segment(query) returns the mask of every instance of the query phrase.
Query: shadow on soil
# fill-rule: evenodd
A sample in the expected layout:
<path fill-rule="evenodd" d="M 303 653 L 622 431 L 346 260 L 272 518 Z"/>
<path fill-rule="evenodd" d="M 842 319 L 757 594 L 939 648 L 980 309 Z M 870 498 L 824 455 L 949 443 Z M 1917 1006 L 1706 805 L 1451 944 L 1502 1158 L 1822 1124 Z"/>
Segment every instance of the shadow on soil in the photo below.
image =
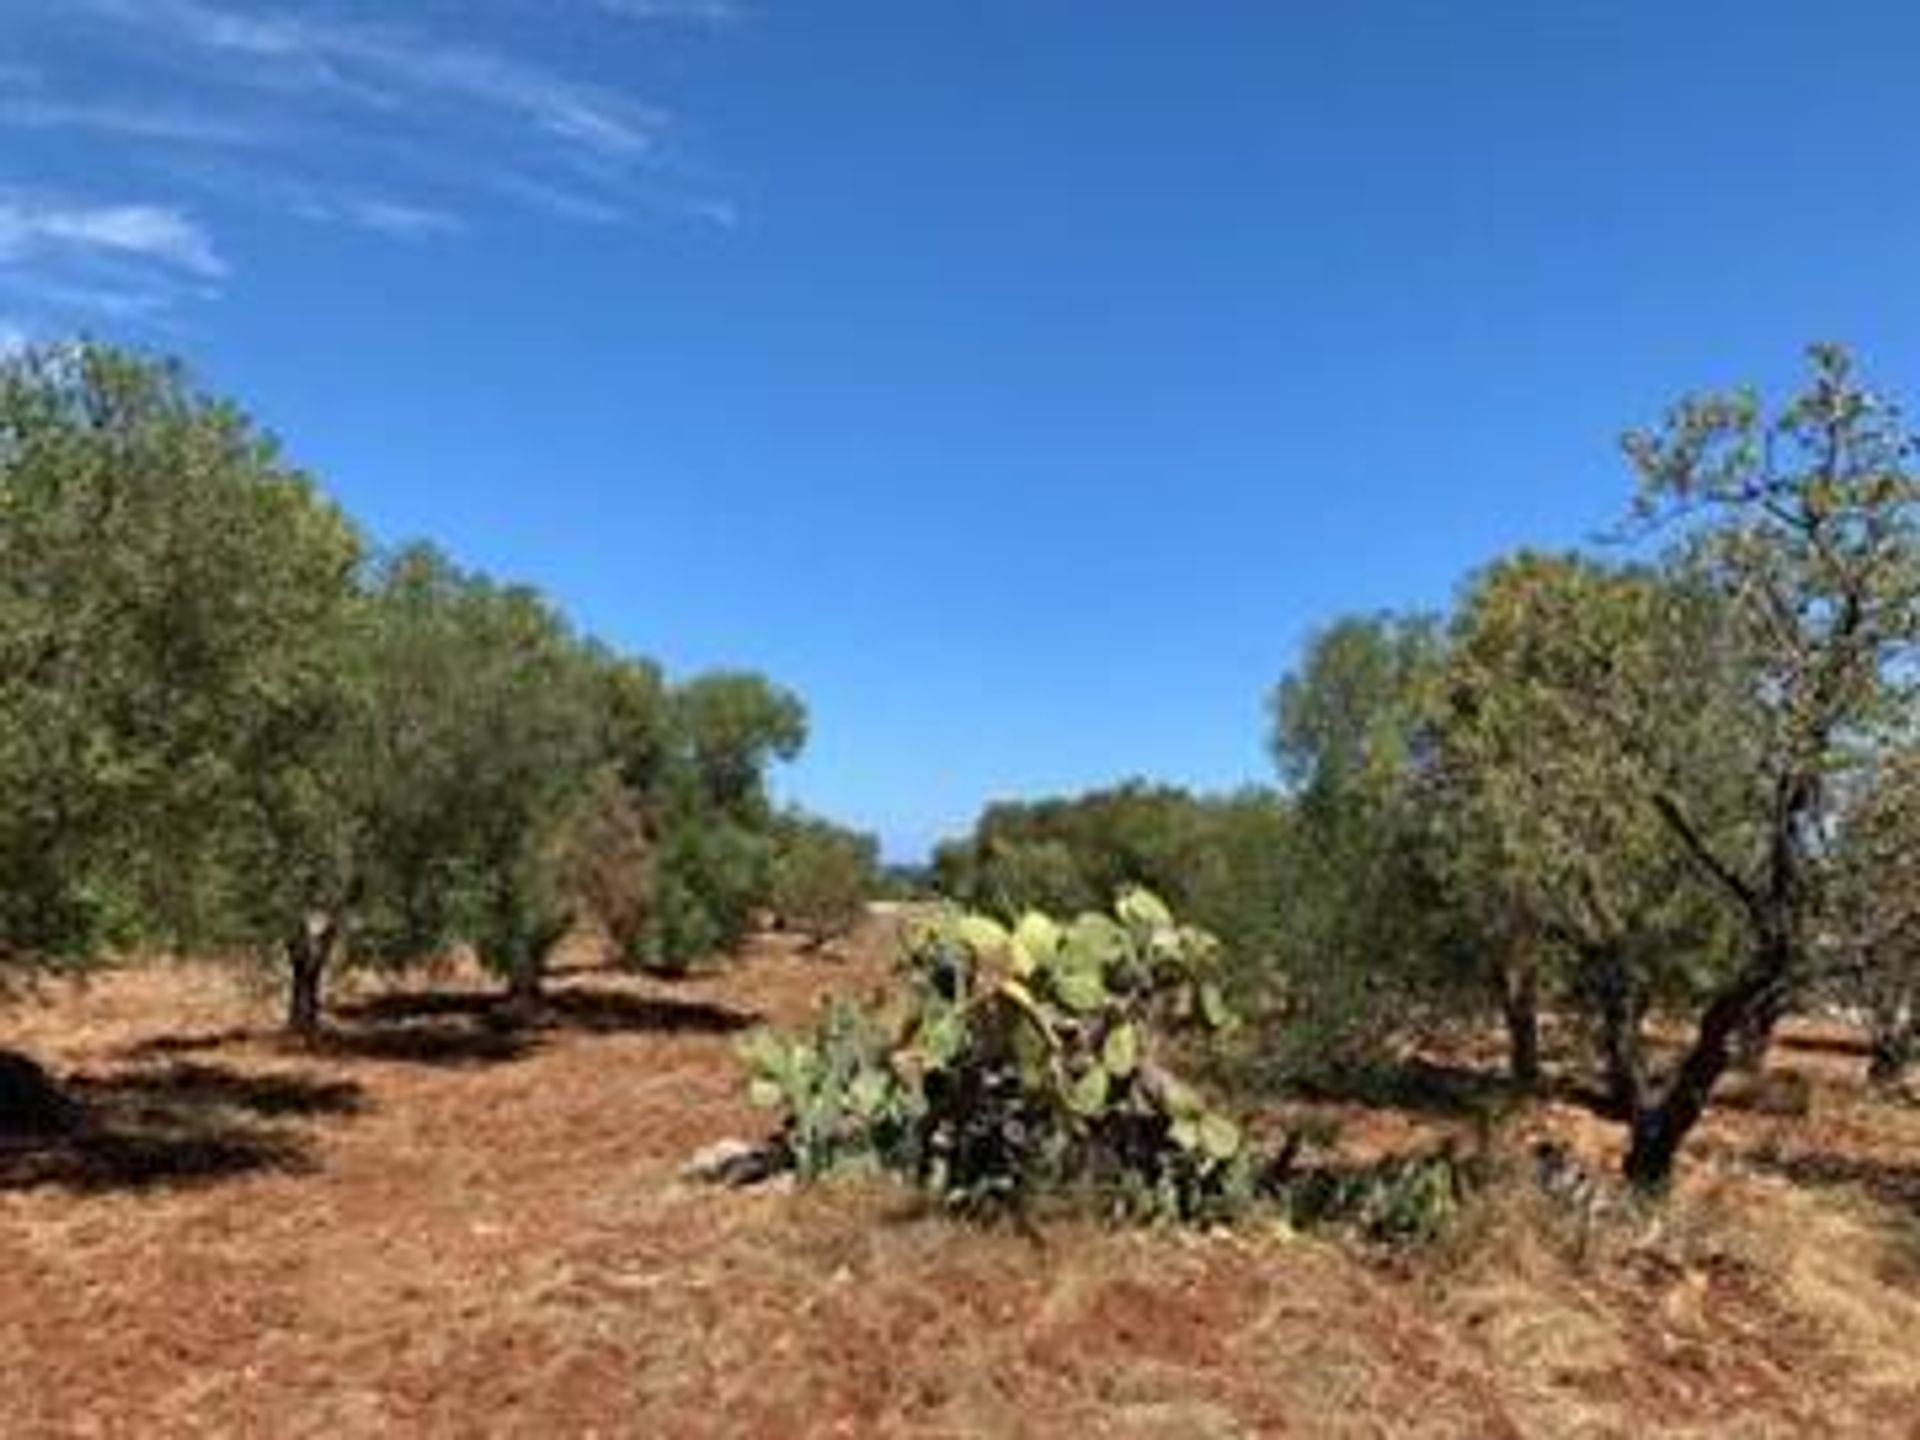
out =
<path fill-rule="evenodd" d="M 547 1036 L 568 1032 L 584 1034 L 731 1035 L 760 1024 L 759 1015 L 708 1002 L 643 996 L 621 991 L 573 987 L 553 989 L 537 1004 L 516 1003 L 496 990 L 441 990 L 387 993 L 335 1005 L 327 1029 L 310 1044 L 292 1042 L 275 1032 L 244 1028 L 148 1038 L 119 1052 L 127 1060 L 142 1061 L 199 1054 L 260 1041 L 295 1054 L 452 1068 L 486 1066 L 520 1060 L 535 1052 Z"/>
<path fill-rule="evenodd" d="M 411 1058 L 454 1059 L 461 1044 L 473 1045 L 476 1059 L 510 1059 L 529 1050 L 543 1033 L 714 1035 L 736 1034 L 760 1022 L 757 1015 L 717 1004 L 586 988 L 554 989 L 535 1004 L 516 1003 L 493 991 L 439 991 L 388 994 L 342 1005 L 336 1011 L 339 1024 L 327 1044 L 385 1058 L 406 1058 L 409 1045 L 426 1051 Z M 435 1054 L 436 1044 L 452 1040 L 454 1055 Z"/>
<path fill-rule="evenodd" d="M 50 1185 L 91 1192 L 189 1186 L 265 1171 L 306 1174 L 316 1168 L 309 1135 L 287 1122 L 352 1115 L 365 1107 L 364 1091 L 351 1082 L 289 1072 L 249 1073 L 220 1066 L 181 1062 L 100 1076 L 82 1073 L 60 1084 L 19 1056 L 0 1059 L 0 1192 Z"/>
<path fill-rule="evenodd" d="M 142 1040 L 124 1047 L 116 1052 L 119 1057 L 131 1061 L 141 1061 L 196 1054 L 243 1043 L 256 1037 L 256 1032 L 247 1027 L 241 1026 L 222 1030 L 183 1035 L 162 1035 Z"/>
<path fill-rule="evenodd" d="M 332 1057 L 452 1068 L 491 1065 L 519 1060 L 534 1052 L 536 1038 L 504 1015 L 451 1013 L 410 1016 L 377 1015 L 370 1017 L 357 1013 L 357 1007 L 348 1007 L 308 1049 Z"/>
<path fill-rule="evenodd" d="M 1783 1155 L 1763 1151 L 1746 1156 L 1749 1164 L 1802 1186 L 1819 1188 L 1836 1187 L 1855 1187 L 1883 1206 L 1920 1218 L 1920 1165 L 1808 1150 Z"/>
<path fill-rule="evenodd" d="M 1302 1098 L 1315 1101 L 1354 1105 L 1369 1109 L 1394 1110 L 1441 1118 L 1472 1119 L 1492 1116 L 1513 1103 L 1517 1093 L 1505 1075 L 1467 1066 L 1416 1059 L 1334 1073 L 1294 1087 Z"/>
<path fill-rule="evenodd" d="M 1784 1030 L 1773 1037 L 1772 1044 L 1781 1051 L 1858 1058 L 1864 1065 L 1870 1053 L 1870 1047 L 1866 1039 L 1862 1036 L 1816 1033 L 1798 1033 Z"/>

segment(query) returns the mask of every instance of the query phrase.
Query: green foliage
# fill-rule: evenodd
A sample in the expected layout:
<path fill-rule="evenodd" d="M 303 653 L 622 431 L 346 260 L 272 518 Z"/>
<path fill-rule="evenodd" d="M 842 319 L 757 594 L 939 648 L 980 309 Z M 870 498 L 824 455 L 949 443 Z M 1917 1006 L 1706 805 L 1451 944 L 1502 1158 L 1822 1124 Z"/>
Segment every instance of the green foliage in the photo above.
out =
<path fill-rule="evenodd" d="M 1289 861 L 1296 822 L 1284 799 L 1270 790 L 1250 787 L 1228 795 L 1203 799 L 1204 837 L 1184 878 L 1182 913 L 1220 940 L 1229 984 L 1249 1002 L 1258 1002 L 1283 953 L 1291 901 Z"/>
<path fill-rule="evenodd" d="M 769 892 L 773 849 L 764 770 L 804 741 L 804 714 L 795 698 L 753 674 L 712 674 L 670 691 L 653 665 L 612 655 L 576 634 L 538 593 L 461 570 L 427 546 L 409 546 L 368 564 L 356 529 L 233 407 L 196 391 L 179 367 L 92 345 L 29 352 L 0 362 L 0 788 L 0 967 L 15 971 L 134 942 L 246 949 L 288 966 L 295 1026 L 317 1025 L 321 980 L 339 962 L 399 965 L 465 942 L 524 993 L 537 988 L 548 949 L 578 920 L 595 918 L 630 957 L 688 956 L 732 944 Z"/>
<path fill-rule="evenodd" d="M 1577 557 L 1523 553 L 1492 566 L 1462 596 L 1446 656 L 1424 692 L 1431 760 L 1427 773 L 1439 862 L 1451 902 L 1478 940 L 1473 956 L 1496 980 L 1523 970 L 1560 1002 L 1592 1008 L 1610 1066 L 1637 1066 L 1638 1018 L 1650 1004 L 1688 1005 L 1725 973 L 1733 957 L 1727 908 L 1693 884 L 1693 862 L 1649 800 L 1637 770 L 1640 752 L 1623 746 L 1614 708 L 1631 695 L 1666 707 L 1660 721 L 1669 755 L 1682 757 L 1689 790 L 1722 834 L 1733 777 L 1725 748 L 1696 742 L 1733 701 L 1727 669 L 1714 663 L 1717 616 L 1709 603 L 1669 575 L 1650 569 L 1609 569 Z"/>
<path fill-rule="evenodd" d="M 1284 1192 L 1287 1217 L 1297 1225 L 1340 1225 L 1350 1227 L 1373 1242 L 1397 1246 L 1424 1246 L 1439 1240 L 1457 1219 L 1477 1180 L 1473 1170 L 1449 1152 L 1393 1157 L 1368 1167 L 1348 1170 L 1325 1169 L 1307 1172 Z"/>
<path fill-rule="evenodd" d="M 658 914 L 648 945 L 648 964 L 669 973 L 682 972 L 703 958 L 732 949 L 748 933 L 757 914 L 770 904 L 775 873 L 777 819 L 766 794 L 766 771 L 773 762 L 793 758 L 805 740 L 805 712 L 797 698 L 759 676 L 745 673 L 720 673 L 696 678 L 666 693 L 659 747 L 641 803 L 658 837 L 655 862 Z"/>
<path fill-rule="evenodd" d="M 1106 906 L 1125 886 L 1146 886 L 1183 902 L 1186 878 L 1205 847 L 1206 805 L 1181 789 L 1134 781 L 1074 797 L 988 806 L 968 840 L 949 843 L 936 852 L 936 879 L 943 892 L 958 902 L 1010 918 L 1034 908 L 1061 914 Z"/>
<path fill-rule="evenodd" d="M 685 973 L 696 961 L 731 950 L 750 931 L 756 911 L 765 903 L 770 887 L 773 841 L 764 833 L 726 817 L 696 811 L 671 813 L 657 857 L 658 916 L 651 943 L 650 967 L 666 973 Z"/>
<path fill-rule="evenodd" d="M 0 363 L 0 790 L 0 958 L 42 960 L 136 938 L 177 944 L 223 939 L 248 907 L 235 859 L 259 848 L 294 865 L 308 858 L 305 816 L 328 805 L 306 769 L 332 745 L 342 711 L 333 681 L 360 548 L 354 528 L 233 408 L 193 390 L 180 368 L 86 344 L 29 352 Z"/>
<path fill-rule="evenodd" d="M 808 724 L 801 700 L 758 675 L 745 672 L 718 672 L 693 678 L 670 695 L 670 734 L 680 761 L 690 773 L 703 804 L 715 812 L 746 824 L 764 823 L 768 806 L 765 790 L 765 774 L 771 761 L 793 759 L 805 745 Z"/>
<path fill-rule="evenodd" d="M 783 925 L 805 934 L 817 945 L 849 931 L 861 918 L 878 888 L 878 845 L 875 839 L 819 818 L 790 812 L 776 822 L 769 903 Z"/>
<path fill-rule="evenodd" d="M 1279 876 L 1278 942 L 1272 970 L 1252 978 L 1263 996 L 1270 1064 L 1285 1075 L 1317 1074 L 1369 1065 L 1395 1040 L 1459 1006 L 1462 933 L 1444 895 L 1420 785 L 1423 733 L 1418 698 L 1441 653 L 1440 630 L 1426 617 L 1345 619 L 1313 637 L 1300 668 L 1274 692 L 1272 747 L 1294 804 Z"/>
<path fill-rule="evenodd" d="M 781 1109 L 786 1143 L 809 1174 L 858 1153 L 913 1176 L 951 1208 L 976 1216 L 1025 1211 L 1045 1197 L 1070 1196 L 1117 1217 L 1198 1219 L 1229 1214 L 1252 1198 L 1252 1156 L 1238 1126 L 1168 1068 L 1179 1033 L 1215 1034 L 1234 1022 L 1217 985 L 1217 944 L 1203 932 L 1178 925 L 1159 898 L 1138 888 L 1123 895 L 1112 914 L 1088 912 L 1065 924 L 1033 911 L 1010 928 L 979 912 L 951 911 L 915 926 L 906 943 L 904 1008 L 889 1026 L 836 1010 L 812 1036 L 782 1040 L 759 1035 L 745 1048 L 757 1099 Z"/>
<path fill-rule="evenodd" d="M 1015 916 L 1031 908 L 1067 914 L 1100 903 L 1070 843 L 1060 838 L 1015 838 L 989 833 L 990 821 L 983 821 L 981 837 L 969 842 L 951 842 L 936 849 L 934 865 L 936 888 L 944 895 L 998 915 Z"/>
<path fill-rule="evenodd" d="M 1816 345 L 1803 389 L 1770 415 L 1751 392 L 1690 397 L 1674 408 L 1659 427 L 1630 434 L 1625 449 L 1640 478 L 1637 515 L 1673 539 L 1671 563 L 1690 589 L 1711 598 L 1720 618 L 1717 650 L 1730 657 L 1736 701 L 1706 712 L 1712 726 L 1665 724 L 1673 712 L 1658 691 L 1590 690 L 1587 699 L 1612 717 L 1621 747 L 1636 759 L 1635 786 L 1691 857 L 1698 883 L 1734 911 L 1742 931 L 1741 959 L 1703 1005 L 1694 1042 L 1665 1084 L 1635 1107 L 1627 1174 L 1642 1188 L 1660 1189 L 1738 1041 L 1764 1035 L 1808 981 L 1823 929 L 1820 882 L 1847 793 L 1886 748 L 1913 733 L 1915 661 L 1920 659 L 1920 479 L 1913 470 L 1917 442 L 1895 406 L 1860 382 L 1844 350 Z M 1700 792 L 1685 761 L 1703 738 L 1728 757 L 1738 785 Z M 1680 656 L 1661 678 L 1681 682 L 1702 657 Z"/>
<path fill-rule="evenodd" d="M 596 648 L 589 682 L 599 723 L 601 749 L 618 782 L 642 810 L 645 799 L 656 792 L 668 765 L 671 751 L 669 689 L 658 666 L 646 660 L 600 652 Z"/>
<path fill-rule="evenodd" d="M 1278 795 L 1253 789 L 1221 797 L 1197 797 L 1177 788 L 1135 782 L 1072 797 L 990 806 L 968 838 L 940 845 L 934 863 L 934 887 L 951 900 L 1011 920 L 1031 909 L 1064 915 L 1104 907 L 1125 888 L 1139 885 L 1165 896 L 1175 908 L 1221 940 L 1230 976 L 1238 981 L 1270 971 L 1279 948 L 1285 879 L 1283 857 L 1290 817 Z"/>
<path fill-rule="evenodd" d="M 1843 803 L 1840 826 L 1823 887 L 1823 964 L 1827 991 L 1865 1016 L 1870 1048 L 1870 1079 L 1887 1086 L 1904 1080 L 1920 1041 L 1920 744 L 1891 746 L 1857 781 Z"/>
<path fill-rule="evenodd" d="M 931 866 L 914 863 L 888 862 L 879 865 L 873 899 L 897 903 L 922 903 L 935 900 L 939 894 L 935 885 Z"/>
<path fill-rule="evenodd" d="M 1517 1038 L 1540 1000 L 1590 1012 L 1630 1131 L 1632 1178 L 1659 1185 L 1740 1037 L 1764 1030 L 1812 982 L 1867 1008 L 1888 1068 L 1912 1052 L 1920 991 L 1914 875 L 1920 631 L 1920 491 L 1911 432 L 1836 347 L 1816 347 L 1804 390 L 1771 413 L 1749 392 L 1692 397 L 1626 445 L 1640 482 L 1637 521 L 1669 543 L 1631 567 L 1521 553 L 1474 579 L 1445 629 L 1429 618 L 1357 617 L 1320 632 L 1270 702 L 1280 789 L 1209 798 L 1137 781 L 1075 797 L 989 807 L 969 838 L 940 847 L 933 880 L 968 908 L 914 932 L 899 1023 L 839 1010 L 807 1041 L 755 1043 L 760 1095 L 784 1108 L 796 1161 L 811 1174 L 864 1154 L 913 1173 L 958 1209 L 991 1210 L 1073 1190 L 1120 1214 L 1198 1216 L 1229 1210 L 1248 1192 L 1252 1163 L 1236 1129 L 1169 1070 L 1178 1032 L 1221 1029 L 1229 993 L 1281 1075 L 1364 1065 L 1430 1025 L 1500 1000 Z M 769 908 L 816 937 L 846 926 L 877 885 L 872 841 L 774 807 L 768 774 L 807 738 L 801 702 L 757 674 L 719 671 L 671 686 L 653 664 L 612 654 L 576 633 L 544 599 L 412 546 L 370 562 L 355 528 L 238 409 L 198 391 L 177 366 L 78 344 L 0 360 L 0 986 L 36 967 L 133 943 L 246 948 L 289 966 L 296 1024 L 316 1023 L 320 979 L 338 962 L 399 965 L 463 941 L 526 992 L 564 931 L 593 919 L 628 960 L 675 970 L 732 947 Z M 1420 1167 L 1290 1190 L 1301 1211 L 1348 1214 L 1379 1235 L 1424 1235 L 1459 1185 Z M 1643 1065 L 1637 1031 L 1650 1005 L 1693 1014 L 1695 1034 L 1665 1075 Z"/>
<path fill-rule="evenodd" d="M 452 699 L 465 723 L 458 734 L 470 852 L 476 884 L 464 926 L 485 961 L 524 989 L 536 988 L 547 951 L 572 922 L 559 851 L 564 827 L 593 777 L 600 755 L 582 648 L 556 613 L 530 589 L 481 585 L 472 586 L 461 607 L 458 638 L 465 658 L 460 689 Z"/>
<path fill-rule="evenodd" d="M 1648 688 L 1626 688 L 1603 709 L 1620 735 L 1634 742 L 1642 790 L 1665 786 L 1661 815 L 1700 863 L 1701 876 L 1749 913 L 1778 878 L 1779 923 L 1802 927 L 1813 895 L 1802 874 L 1824 848 L 1837 807 L 1881 752 L 1911 735 L 1915 719 L 1914 661 L 1920 657 L 1920 479 L 1912 471 L 1916 443 L 1896 406 L 1860 383 L 1844 350 L 1815 346 L 1806 387 L 1770 416 L 1751 392 L 1693 396 L 1672 409 L 1663 426 L 1629 435 L 1625 448 L 1641 480 L 1635 513 L 1674 541 L 1667 563 L 1688 589 L 1712 599 L 1719 624 L 1714 640 L 1727 662 L 1693 644 L 1661 670 L 1660 682 L 1680 685 L 1706 661 L 1731 671 L 1734 701 L 1706 710 L 1713 730 L 1671 728 L 1672 714 Z M 1716 836 L 1679 763 L 1705 744 L 1730 756 L 1743 774 L 1733 798 L 1741 823 Z"/>
<path fill-rule="evenodd" d="M 1415 744 L 1414 696 L 1442 646 L 1439 624 L 1429 615 L 1347 617 L 1317 632 L 1308 643 L 1302 666 L 1283 680 L 1270 697 L 1270 747 L 1284 781 L 1306 806 L 1337 807 L 1346 799 L 1393 782 L 1404 771 Z"/>
<path fill-rule="evenodd" d="M 741 1053 L 750 1070 L 750 1096 L 758 1106 L 779 1110 L 784 1118 L 783 1141 L 796 1170 L 802 1179 L 817 1179 L 835 1170 L 877 1163 L 901 1163 L 913 1153 L 915 1131 L 925 1109 L 918 1095 L 891 1067 L 889 1030 L 874 1016 L 847 1000 L 835 999 L 809 1037 L 783 1038 L 763 1029 L 742 1042 Z"/>
<path fill-rule="evenodd" d="M 623 783 L 616 769 L 609 767 L 597 774 L 562 828 L 558 850 L 559 884 L 576 919 L 597 925 L 621 964 L 643 964 L 658 909 L 653 840 L 633 792 Z"/>
<path fill-rule="evenodd" d="M 337 779 L 343 792 L 358 796 L 361 846 L 353 891 L 352 951 L 358 957 L 399 964 L 459 940 L 473 943 L 486 963 L 525 991 L 537 988 L 547 950 L 572 923 L 575 899 L 567 832 L 590 802 L 605 760 L 595 686 L 595 657 L 535 593 L 462 571 L 426 546 L 413 546 L 391 556 L 378 571 L 368 597 L 363 659 L 372 697 Z"/>

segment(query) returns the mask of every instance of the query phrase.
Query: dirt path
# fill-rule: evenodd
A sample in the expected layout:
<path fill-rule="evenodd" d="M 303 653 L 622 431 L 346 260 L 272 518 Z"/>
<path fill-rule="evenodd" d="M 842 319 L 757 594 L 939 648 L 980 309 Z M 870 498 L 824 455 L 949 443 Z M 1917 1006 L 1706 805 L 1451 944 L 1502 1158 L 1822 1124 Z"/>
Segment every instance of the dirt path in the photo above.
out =
<path fill-rule="evenodd" d="M 528 1038 L 494 1026 L 478 991 L 369 996 L 352 1006 L 337 1054 L 291 1057 L 250 1033 L 269 1017 L 221 972 L 202 968 L 120 972 L 18 1019 L 9 1038 L 64 1071 L 118 1126 L 111 1144 L 0 1188 L 0 1435 L 173 1436 L 1092 1436 L 1682 1434 L 1913 1433 L 1914 1377 L 1841 1355 L 1828 1322 L 1794 1317 L 1731 1271 L 1687 1302 L 1687 1274 L 1587 1286 L 1552 1269 L 1470 1268 L 1440 1286 L 1361 1262 L 1336 1245 L 1259 1231 L 1208 1236 L 1052 1232 L 1044 1248 L 923 1218 L 885 1187 L 723 1192 L 681 1184 L 677 1169 L 700 1144 L 763 1126 L 742 1101 L 732 1041 L 755 1020 L 800 1018 L 824 989 L 876 983 L 885 941 L 869 934 L 843 964 L 800 960 L 770 942 L 724 977 L 667 985 L 592 973 L 561 980 L 552 1024 Z"/>

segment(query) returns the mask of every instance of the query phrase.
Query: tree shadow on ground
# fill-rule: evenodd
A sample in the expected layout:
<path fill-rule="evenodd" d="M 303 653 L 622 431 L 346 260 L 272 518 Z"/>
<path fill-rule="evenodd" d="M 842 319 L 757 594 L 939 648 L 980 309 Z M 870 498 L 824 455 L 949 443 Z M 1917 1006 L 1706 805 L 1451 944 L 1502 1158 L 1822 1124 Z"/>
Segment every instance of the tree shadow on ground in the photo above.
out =
<path fill-rule="evenodd" d="M 245 1112 L 263 1119 L 353 1115 L 365 1109 L 365 1090 L 355 1082 L 295 1072 L 245 1072 L 222 1066 L 176 1061 L 164 1068 L 122 1072 L 104 1077 L 81 1075 L 69 1082 L 68 1091 L 84 1104 L 99 1107 L 228 1109 Z"/>
<path fill-rule="evenodd" d="M 1815 1150 L 1797 1150 L 1786 1153 L 1765 1148 L 1742 1157 L 1752 1166 L 1806 1188 L 1855 1187 L 1881 1204 L 1920 1219 L 1920 1163 L 1908 1163 Z"/>
<path fill-rule="evenodd" d="M 456 1068 L 500 1063 L 523 1058 L 535 1048 L 534 1036 L 506 1021 L 459 1005 L 438 1014 L 423 1004 L 414 1015 L 366 1013 L 364 1004 L 349 1004 L 317 1035 L 306 1040 L 280 1029 L 239 1027 L 193 1034 L 155 1036 L 127 1046 L 116 1052 L 120 1058 L 136 1062 L 256 1045 L 291 1055 L 307 1055 L 348 1061 L 363 1060 Z"/>
<path fill-rule="evenodd" d="M 1400 1061 L 1352 1068 L 1294 1082 L 1290 1088 L 1302 1099 L 1443 1118 L 1476 1119 L 1489 1117 L 1515 1102 L 1518 1092 L 1504 1073 L 1416 1057 Z"/>
<path fill-rule="evenodd" d="M 542 1022 L 554 1028 L 598 1034 L 639 1033 L 724 1036 L 739 1033 L 762 1022 L 758 1014 L 711 1002 L 635 995 L 631 993 L 578 988 L 555 991 L 544 1001 Z"/>
<path fill-rule="evenodd" d="M 517 1002 L 500 990 L 446 989 L 390 992 L 337 1003 L 326 1028 L 311 1041 L 299 1041 L 279 1032 L 240 1027 L 194 1034 L 157 1036 L 126 1046 L 118 1055 L 132 1061 L 179 1057 L 261 1042 L 294 1054 L 313 1054 L 329 1058 L 454 1068 L 487 1066 L 525 1059 L 556 1034 L 734 1035 L 762 1022 L 758 1014 L 710 1002 L 651 996 L 587 986 L 555 987 L 536 1003 Z"/>
<path fill-rule="evenodd" d="M 121 1058 L 132 1061 L 142 1061 L 202 1053 L 244 1043 L 257 1037 L 259 1032 L 248 1026 L 235 1026 L 220 1030 L 181 1035 L 163 1035 L 149 1038 L 124 1046 L 115 1053 Z"/>
<path fill-rule="evenodd" d="M 1864 1064 L 1870 1056 L 1871 1048 L 1865 1036 L 1796 1032 L 1782 1029 L 1773 1036 L 1772 1044 L 1782 1051 L 1856 1058 Z"/>
<path fill-rule="evenodd" d="M 335 1058 L 451 1068 L 487 1066 L 517 1061 L 530 1055 L 539 1046 L 537 1037 L 504 1016 L 452 1012 L 414 1016 L 360 1013 L 358 1007 L 348 1007 L 320 1036 L 302 1047 Z"/>
<path fill-rule="evenodd" d="M 336 1012 L 343 1029 L 375 1033 L 383 1028 L 403 1030 L 453 1022 L 493 1035 L 519 1039 L 543 1032 L 729 1035 L 759 1024 L 759 1015 L 710 1002 L 638 995 L 630 992 L 581 987 L 553 989 L 537 1002 L 517 1002 L 497 991 L 395 992 L 341 1005 Z"/>
<path fill-rule="evenodd" d="M 537 1002 L 517 1001 L 497 990 L 398 991 L 346 1002 L 334 1007 L 334 1021 L 316 1044 L 320 1052 L 344 1058 L 453 1067 L 499 1064 L 526 1058 L 555 1034 L 729 1035 L 759 1024 L 759 1016 L 714 1003 L 637 995 L 629 992 L 585 987 L 554 988 Z"/>
<path fill-rule="evenodd" d="M 221 1066 L 179 1063 L 102 1075 L 80 1074 L 59 1085 L 48 1079 L 30 1107 L 16 1107 L 0 1117 L 0 1192 L 52 1185 L 87 1192 L 185 1187 L 260 1172 L 309 1173 L 316 1167 L 310 1135 L 284 1121 L 353 1115 L 365 1107 L 364 1091 L 355 1083 L 290 1072 L 250 1073 Z"/>

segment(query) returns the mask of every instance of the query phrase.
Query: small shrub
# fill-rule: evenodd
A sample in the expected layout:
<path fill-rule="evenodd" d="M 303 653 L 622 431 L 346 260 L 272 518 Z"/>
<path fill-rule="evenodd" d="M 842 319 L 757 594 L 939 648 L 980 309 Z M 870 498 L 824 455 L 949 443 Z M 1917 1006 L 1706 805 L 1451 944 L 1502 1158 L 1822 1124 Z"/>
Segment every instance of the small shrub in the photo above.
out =
<path fill-rule="evenodd" d="M 1445 1149 L 1435 1154 L 1393 1157 L 1362 1169 L 1346 1171 L 1322 1170 L 1305 1172 L 1281 1194 L 1289 1220 L 1298 1225 L 1345 1225 L 1374 1242 L 1392 1245 L 1428 1245 L 1439 1239 L 1452 1226 L 1477 1179 L 1472 1165 Z"/>

